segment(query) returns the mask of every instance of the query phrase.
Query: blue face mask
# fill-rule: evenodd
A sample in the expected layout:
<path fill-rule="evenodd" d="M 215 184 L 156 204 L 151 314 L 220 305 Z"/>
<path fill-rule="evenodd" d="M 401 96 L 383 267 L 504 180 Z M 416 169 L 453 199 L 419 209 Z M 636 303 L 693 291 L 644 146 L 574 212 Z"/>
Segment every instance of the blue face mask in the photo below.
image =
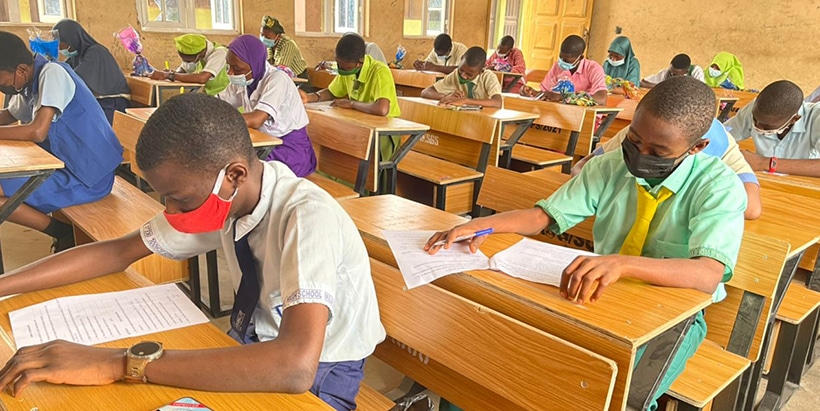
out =
<path fill-rule="evenodd" d="M 260 39 L 264 45 L 268 48 L 272 48 L 276 46 L 277 41 L 275 40 L 269 39 L 261 35 L 260 34 Z"/>
<path fill-rule="evenodd" d="M 564 61 L 563 59 L 559 58 L 558 64 L 559 66 L 562 70 L 566 70 L 568 71 L 575 67 L 576 67 L 579 62 L 581 57 L 579 56 L 574 63 L 569 63 Z"/>
<path fill-rule="evenodd" d="M 70 51 L 67 49 L 61 49 L 60 48 L 59 53 L 67 58 L 70 58 L 75 57 L 78 55 L 78 51 Z"/>
<path fill-rule="evenodd" d="M 239 87 L 247 87 L 252 84 L 254 79 L 253 78 L 249 79 L 246 78 L 246 75 L 228 75 L 229 81 L 232 84 Z"/>

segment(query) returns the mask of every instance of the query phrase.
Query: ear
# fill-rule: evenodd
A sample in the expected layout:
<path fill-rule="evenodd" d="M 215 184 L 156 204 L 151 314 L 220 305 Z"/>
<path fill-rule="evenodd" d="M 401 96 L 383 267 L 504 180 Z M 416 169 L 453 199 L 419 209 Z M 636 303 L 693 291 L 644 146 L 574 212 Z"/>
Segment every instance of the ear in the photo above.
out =
<path fill-rule="evenodd" d="M 710 142 L 709 138 L 704 138 L 700 140 L 687 152 L 691 155 L 698 154 L 696 153 L 700 152 L 706 148 Z"/>
<path fill-rule="evenodd" d="M 249 176 L 249 167 L 247 163 L 238 161 L 230 164 L 226 172 L 226 176 L 233 186 L 235 190 L 236 189 L 243 185 L 247 180 Z"/>

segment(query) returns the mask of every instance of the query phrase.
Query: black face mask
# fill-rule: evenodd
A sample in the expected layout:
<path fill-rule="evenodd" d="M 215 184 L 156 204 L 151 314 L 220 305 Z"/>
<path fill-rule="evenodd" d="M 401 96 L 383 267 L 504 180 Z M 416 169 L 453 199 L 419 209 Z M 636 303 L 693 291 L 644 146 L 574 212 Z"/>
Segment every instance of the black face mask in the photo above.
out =
<path fill-rule="evenodd" d="M 16 87 L 16 81 L 17 77 L 16 70 L 13 75 L 13 82 L 11 86 L 0 86 L 0 92 L 1 92 L 5 95 L 11 96 L 19 94 L 22 92 L 22 88 L 18 90 Z"/>
<path fill-rule="evenodd" d="M 627 138 L 622 141 L 622 148 L 624 161 L 629 172 L 636 177 L 647 179 L 664 179 L 673 173 L 679 165 L 688 155 L 688 151 L 682 155 L 676 158 L 665 158 L 652 155 L 644 155 L 640 153 L 636 145 Z"/>

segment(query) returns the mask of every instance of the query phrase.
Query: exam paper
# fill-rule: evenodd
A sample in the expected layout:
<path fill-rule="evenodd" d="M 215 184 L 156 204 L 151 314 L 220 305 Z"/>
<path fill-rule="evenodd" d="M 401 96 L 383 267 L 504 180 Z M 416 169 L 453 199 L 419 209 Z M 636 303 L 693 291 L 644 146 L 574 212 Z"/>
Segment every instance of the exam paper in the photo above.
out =
<path fill-rule="evenodd" d="M 563 270 L 579 255 L 596 255 L 588 252 L 559 246 L 535 240 L 524 238 L 514 245 L 494 255 L 490 262 L 491 269 L 503 272 L 511 276 L 526 280 L 555 286 L 559 286 Z"/>
<path fill-rule="evenodd" d="M 321 111 L 325 111 L 330 109 L 333 101 L 329 101 L 319 102 L 305 103 L 304 105 L 305 109 L 310 110 Z"/>
<path fill-rule="evenodd" d="M 167 284 L 118 292 L 64 297 L 29 306 L 9 313 L 12 328 L 17 348 L 39 344 L 59 339 L 87 345 L 96 344 L 204 323 L 209 320 L 204 315 L 175 284 Z"/>
<path fill-rule="evenodd" d="M 487 256 L 480 251 L 474 254 L 469 251 L 469 242 L 453 243 L 449 249 L 441 249 L 434 255 L 430 255 L 422 248 L 435 231 L 403 231 L 383 230 L 384 235 L 397 262 L 408 289 L 414 288 L 431 282 L 446 275 L 466 271 L 490 268 Z"/>

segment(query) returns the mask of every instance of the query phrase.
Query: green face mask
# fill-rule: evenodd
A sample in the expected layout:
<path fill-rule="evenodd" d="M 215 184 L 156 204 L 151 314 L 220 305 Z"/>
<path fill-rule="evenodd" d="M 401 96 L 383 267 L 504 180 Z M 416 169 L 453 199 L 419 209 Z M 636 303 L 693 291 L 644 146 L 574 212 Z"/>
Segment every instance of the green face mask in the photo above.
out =
<path fill-rule="evenodd" d="M 351 70 L 344 70 L 340 68 L 337 70 L 339 75 L 345 76 L 350 75 L 358 75 L 361 70 L 361 66 L 359 66 Z"/>
<path fill-rule="evenodd" d="M 472 81 L 470 80 L 465 79 L 459 74 L 461 73 L 457 73 L 459 84 L 465 85 L 464 84 L 472 83 Z"/>

